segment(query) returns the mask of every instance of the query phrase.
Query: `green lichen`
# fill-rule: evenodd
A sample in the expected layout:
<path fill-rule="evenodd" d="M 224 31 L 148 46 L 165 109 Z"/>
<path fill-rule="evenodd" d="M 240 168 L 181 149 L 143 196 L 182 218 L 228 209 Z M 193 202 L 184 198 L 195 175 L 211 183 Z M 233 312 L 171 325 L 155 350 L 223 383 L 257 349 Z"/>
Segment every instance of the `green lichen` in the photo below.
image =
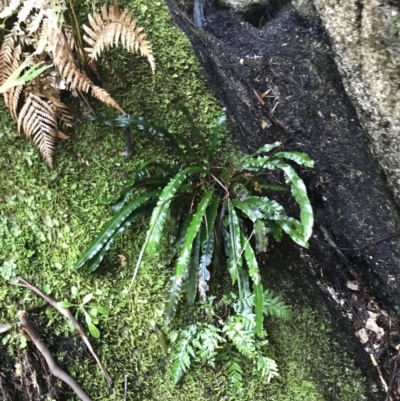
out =
<path fill-rule="evenodd" d="M 365 390 L 360 376 L 339 347 L 331 342 L 329 330 L 321 330 L 322 325 L 328 326 L 324 319 L 308 307 L 295 307 L 296 318 L 292 323 L 268 322 L 271 352 L 279 362 L 281 376 L 270 385 L 260 382 L 253 365 L 245 366 L 247 389 L 239 398 L 229 387 L 228 380 L 221 370 L 202 367 L 192 370 L 175 389 L 169 379 L 169 364 L 149 324 L 164 301 L 170 272 L 162 263 L 162 257 L 145 261 L 133 290 L 125 294 L 146 230 L 145 222 L 137 224 L 119 238 L 97 273 L 90 275 L 71 269 L 81 252 L 109 217 L 109 211 L 97 201 L 117 193 L 123 183 L 145 160 L 169 157 L 161 144 L 145 132 L 135 132 L 135 155 L 128 161 L 122 158 L 123 132 L 91 124 L 77 111 L 75 127 L 68 142 L 60 142 L 57 147 L 54 171 L 48 169 L 32 144 L 19 137 L 14 123 L 3 106 L 0 111 L 0 272 L 21 275 L 60 301 L 71 297 L 71 286 L 76 286 L 85 294 L 93 291 L 95 303 L 110 309 L 110 317 L 100 319 L 101 340 L 93 340 L 93 344 L 116 383 L 116 394 L 111 394 L 97 366 L 86 352 L 79 337 L 72 333 L 64 318 L 48 307 L 39 309 L 35 323 L 47 343 L 59 345 L 57 357 L 94 400 L 122 400 L 124 377 L 128 377 L 128 400 L 195 400 L 224 399 L 285 401 L 308 400 L 362 400 Z M 183 130 L 182 120 L 174 107 L 183 100 L 201 127 L 209 127 L 221 107 L 207 89 L 199 66 L 186 38 L 173 23 L 165 4 L 160 0 L 138 0 L 134 2 L 123 2 L 122 6 L 129 5 L 150 39 L 157 62 L 157 72 L 153 77 L 146 62 L 138 56 L 115 50 L 111 52 L 113 61 L 129 84 L 125 90 L 118 89 L 112 79 L 105 82 L 105 86 L 127 112 L 143 115 L 158 124 L 177 130 Z M 17 309 L 33 310 L 45 306 L 45 302 L 27 291 L 10 285 L 0 278 L 0 322 L 15 322 Z M 235 146 L 226 138 L 226 158 L 234 157 Z M 77 2 L 81 16 L 92 8 L 89 3 Z M 11 337 L 7 349 L 12 353 L 19 343 Z M 119 254 L 126 257 L 127 265 L 121 268 Z M 97 113 L 106 110 L 96 102 L 93 106 Z"/>

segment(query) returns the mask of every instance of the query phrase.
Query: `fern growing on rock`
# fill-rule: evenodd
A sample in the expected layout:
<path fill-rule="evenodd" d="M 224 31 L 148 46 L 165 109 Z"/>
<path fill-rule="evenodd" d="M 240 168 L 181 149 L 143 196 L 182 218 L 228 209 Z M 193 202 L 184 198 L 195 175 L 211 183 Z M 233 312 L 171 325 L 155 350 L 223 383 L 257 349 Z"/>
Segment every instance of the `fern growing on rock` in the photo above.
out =
<path fill-rule="evenodd" d="M 222 114 L 209 136 L 200 131 L 195 125 L 187 109 L 182 107 L 182 111 L 191 134 L 189 139 L 131 115 L 123 115 L 116 118 L 100 117 L 95 119 L 106 124 L 144 129 L 162 139 L 175 156 L 175 160 L 168 162 L 148 162 L 131 177 L 117 197 L 106 202 L 112 205 L 113 216 L 77 261 L 76 269 L 86 265 L 89 272 L 96 270 L 115 239 L 126 227 L 145 216 L 150 216 L 147 233 L 134 270 L 131 286 L 135 280 L 144 256 L 154 257 L 168 225 L 172 227 L 174 240 L 168 256 L 175 268 L 166 302 L 165 313 L 166 324 L 170 323 L 176 312 L 184 291 L 189 305 L 206 301 L 212 291 L 212 283 L 217 274 L 226 274 L 237 291 L 228 299 L 220 300 L 225 306 L 225 318 L 216 324 L 216 319 L 193 324 L 184 329 L 179 336 L 176 355 L 172 368 L 174 380 L 178 380 L 189 367 L 192 360 L 213 365 L 218 354 L 225 363 L 226 371 L 239 388 L 242 384 L 239 356 L 257 361 L 257 369 L 269 380 L 277 374 L 276 364 L 263 354 L 266 332 L 264 326 L 264 315 L 287 318 L 291 315 L 280 299 L 263 289 L 259 265 L 255 254 L 266 251 L 269 234 L 279 242 L 285 232 L 299 245 L 305 247 L 312 233 L 313 213 L 304 183 L 290 162 L 312 168 L 312 160 L 305 153 L 284 151 L 280 142 L 265 145 L 252 155 L 244 157 L 239 165 L 231 168 L 221 168 L 215 158 L 219 142 L 220 128 L 226 118 Z M 275 169 L 282 171 L 284 179 L 300 209 L 300 220 L 288 216 L 284 208 L 270 196 L 277 190 L 285 187 L 267 184 L 265 181 Z M 200 154 L 194 153 L 194 148 L 201 148 Z"/>
<path fill-rule="evenodd" d="M 12 17 L 15 21 L 9 33 L 5 34 L 0 50 L 0 86 L 28 59 L 27 68 L 38 63 L 51 67 L 44 70 L 41 74 L 30 81 L 12 87 L 4 93 L 5 103 L 18 127 L 18 131 L 24 134 L 34 142 L 48 165 L 52 168 L 55 142 L 57 138 L 68 139 L 64 131 L 73 125 L 73 119 L 67 107 L 61 100 L 61 93 L 66 90 L 76 94 L 80 92 L 87 93 L 123 113 L 124 111 L 108 92 L 93 83 L 85 71 L 77 66 L 76 57 L 78 48 L 71 30 L 60 17 L 65 11 L 65 3 L 46 0 L 27 0 L 23 2 L 11 0 L 0 2 L 0 22 Z M 141 55 L 147 58 L 154 73 L 155 64 L 150 45 L 141 29 L 136 26 L 136 22 L 128 11 L 121 12 L 116 1 L 112 6 L 101 8 L 101 13 L 88 18 L 92 28 L 84 27 L 87 34 L 83 38 L 88 41 L 87 56 L 88 65 L 94 67 L 95 61 L 102 51 L 120 42 L 126 50 L 134 52 L 140 51 Z"/>

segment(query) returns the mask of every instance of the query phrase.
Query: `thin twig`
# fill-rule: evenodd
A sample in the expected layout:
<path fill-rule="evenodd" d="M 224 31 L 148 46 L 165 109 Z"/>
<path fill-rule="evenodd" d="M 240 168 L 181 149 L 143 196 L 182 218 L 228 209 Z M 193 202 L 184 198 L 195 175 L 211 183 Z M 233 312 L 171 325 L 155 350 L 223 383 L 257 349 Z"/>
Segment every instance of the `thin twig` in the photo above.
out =
<path fill-rule="evenodd" d="M 43 292 L 24 278 L 19 276 L 17 277 L 18 283 L 11 283 L 11 284 L 22 287 L 27 288 L 34 292 L 48 302 L 52 306 L 60 313 L 66 317 L 72 324 L 75 329 L 79 334 L 85 343 L 94 358 L 99 366 L 106 380 L 111 388 L 113 383 L 110 376 L 94 350 L 91 345 L 88 338 L 81 327 L 68 308 L 64 308 L 59 306 L 57 301 L 43 293 Z"/>
<path fill-rule="evenodd" d="M 224 189 L 226 193 L 225 196 L 227 198 L 229 198 L 229 190 L 212 174 L 211 175 L 216 182 Z"/>
<path fill-rule="evenodd" d="M 50 371 L 53 375 L 61 380 L 69 386 L 82 401 L 92 401 L 91 399 L 84 391 L 75 380 L 64 371 L 59 368 L 49 350 L 42 340 L 37 332 L 26 316 L 25 311 L 19 311 L 17 317 L 18 317 L 20 326 L 30 338 L 36 347 L 45 359 L 48 365 Z"/>

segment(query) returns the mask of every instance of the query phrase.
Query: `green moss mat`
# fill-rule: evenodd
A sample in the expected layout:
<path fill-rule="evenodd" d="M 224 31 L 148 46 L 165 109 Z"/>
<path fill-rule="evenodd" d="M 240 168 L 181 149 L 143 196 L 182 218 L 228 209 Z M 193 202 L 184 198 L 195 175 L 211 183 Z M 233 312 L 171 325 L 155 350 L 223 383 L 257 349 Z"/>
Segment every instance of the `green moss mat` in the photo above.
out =
<path fill-rule="evenodd" d="M 54 171 L 49 171 L 33 146 L 17 136 L 14 123 L 2 107 L 0 114 L 0 268 L 21 275 L 59 300 L 71 299 L 70 286 L 77 286 L 83 294 L 94 292 L 94 303 L 110 308 L 110 317 L 100 319 L 101 338 L 92 342 L 116 383 L 116 396 L 110 393 L 95 363 L 85 351 L 80 338 L 71 332 L 64 319 L 49 308 L 35 309 L 46 304 L 26 290 L 10 286 L 0 278 L 0 322 L 14 322 L 17 309 L 34 310 L 36 323 L 44 338 L 58 353 L 57 357 L 94 400 L 122 400 L 124 376 L 128 377 L 128 400 L 220 400 L 224 399 L 285 401 L 362 400 L 365 391 L 359 375 L 337 346 L 331 342 L 328 330 L 321 331 L 322 318 L 308 308 L 295 307 L 295 321 L 289 323 L 271 322 L 271 356 L 277 358 L 282 376 L 269 385 L 260 380 L 251 363 L 245 366 L 247 389 L 239 397 L 232 393 L 223 372 L 206 367 L 194 368 L 175 389 L 169 380 L 168 363 L 150 326 L 151 319 L 156 318 L 154 310 L 163 303 L 170 271 L 157 260 L 145 261 L 132 293 L 125 295 L 146 228 L 145 223 L 137 224 L 117 241 L 99 271 L 91 275 L 71 269 L 78 256 L 109 216 L 107 208 L 98 203 L 99 197 L 109 197 L 116 193 L 127 178 L 145 160 L 169 157 L 161 145 L 145 132 L 135 132 L 135 155 L 127 162 L 121 155 L 123 147 L 123 132 L 93 125 L 78 115 L 70 141 L 58 144 Z M 187 39 L 172 23 L 168 10 L 162 1 L 140 0 L 129 4 L 152 43 L 158 70 L 153 77 L 145 59 L 119 51 L 112 51 L 112 60 L 129 83 L 128 88 L 121 90 L 111 80 L 105 86 L 128 112 L 142 115 L 158 124 L 178 130 L 182 128 L 182 120 L 174 107 L 183 100 L 193 113 L 200 126 L 208 127 L 220 111 L 218 104 L 206 89 L 201 72 Z M 14 334 L 3 347 L 16 348 L 21 340 Z M 126 258 L 127 266 L 121 268 L 119 254 Z M 226 146 L 228 156 L 234 147 L 228 140 Z M 91 7 L 80 3 L 80 14 Z M 95 111 L 106 110 L 93 101 Z M 315 372 L 324 372 L 318 378 Z"/>

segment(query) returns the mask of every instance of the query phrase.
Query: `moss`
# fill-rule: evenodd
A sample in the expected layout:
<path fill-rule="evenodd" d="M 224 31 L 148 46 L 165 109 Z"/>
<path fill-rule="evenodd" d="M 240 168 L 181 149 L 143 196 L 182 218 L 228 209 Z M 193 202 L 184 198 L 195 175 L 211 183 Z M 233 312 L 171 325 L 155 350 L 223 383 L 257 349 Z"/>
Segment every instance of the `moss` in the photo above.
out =
<path fill-rule="evenodd" d="M 397 14 L 391 18 L 389 25 L 389 31 L 392 36 L 399 37 L 400 35 L 400 14 Z"/>
<path fill-rule="evenodd" d="M 82 293 L 94 292 L 94 303 L 110 308 L 110 317 L 100 319 L 101 338 L 92 342 L 116 383 L 115 395 L 111 394 L 94 362 L 86 353 L 83 358 L 81 340 L 73 334 L 63 318 L 50 308 L 43 308 L 44 302 L 23 289 L 11 286 L 0 278 L 0 322 L 14 322 L 18 308 L 35 312 L 36 323 L 47 342 L 58 351 L 61 362 L 91 396 L 95 400 L 123 399 L 124 376 L 128 378 L 128 399 L 153 400 L 259 399 L 283 401 L 330 399 L 324 385 L 340 392 L 342 401 L 361 400 L 364 393 L 362 382 L 356 371 L 330 340 L 329 332 L 320 330 L 322 323 L 310 308 L 296 310 L 297 319 L 288 325 L 281 322 L 271 322 L 271 353 L 280 363 L 281 378 L 268 385 L 260 381 L 251 364 L 245 367 L 248 385 L 244 394 L 238 397 L 230 391 L 226 377 L 221 371 L 202 367 L 192 370 L 175 389 L 169 379 L 168 362 L 151 329 L 150 322 L 163 302 L 170 273 L 158 259 L 145 261 L 131 294 L 125 294 L 146 228 L 145 222 L 137 224 L 117 241 L 99 271 L 91 275 L 71 269 L 78 256 L 109 216 L 108 209 L 98 202 L 99 198 L 110 197 L 118 191 L 131 172 L 148 159 L 168 157 L 161 144 L 144 132 L 135 132 L 135 156 L 127 162 L 120 154 L 123 148 L 123 132 L 91 124 L 77 114 L 75 128 L 69 141 L 58 144 L 55 170 L 49 171 L 31 143 L 23 140 L 16 133 L 15 125 L 3 107 L 0 113 L 0 268 L 3 274 L 20 274 L 59 300 L 71 299 L 71 286 L 78 286 Z M 198 64 L 185 37 L 172 23 L 168 10 L 161 0 L 139 0 L 128 3 L 151 40 L 157 63 L 157 71 L 154 77 L 144 59 L 118 51 L 111 52 L 114 63 L 130 84 L 123 92 L 109 79 L 104 85 L 127 111 L 145 116 L 158 124 L 178 130 L 183 130 L 182 121 L 174 107 L 183 100 L 203 128 L 209 126 L 220 110 L 220 106 L 207 90 Z M 324 386 L 315 376 L 327 358 L 333 374 L 323 376 Z M 234 145 L 226 139 L 226 157 L 233 157 Z M 18 345 L 18 340 L 12 336 L 8 341 L 10 351 Z M 79 2 L 80 12 L 89 11 L 91 4 Z M 70 340 L 72 349 L 65 352 L 60 344 Z M 127 266 L 121 268 L 118 255 L 126 256 Z M 104 110 L 100 104 L 94 104 L 97 112 Z M 315 333 L 311 344 L 309 332 Z"/>

